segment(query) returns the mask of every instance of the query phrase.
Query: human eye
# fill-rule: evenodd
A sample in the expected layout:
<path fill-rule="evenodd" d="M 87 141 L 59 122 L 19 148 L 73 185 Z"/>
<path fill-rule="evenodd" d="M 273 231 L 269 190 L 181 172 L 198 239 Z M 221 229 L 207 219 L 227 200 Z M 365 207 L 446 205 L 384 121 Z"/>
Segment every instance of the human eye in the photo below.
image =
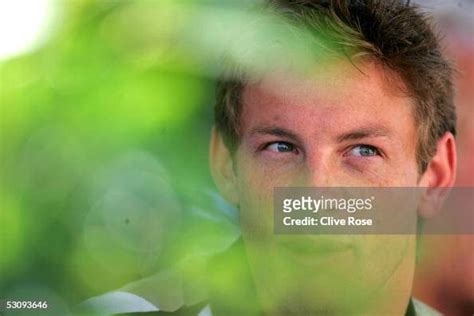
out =
<path fill-rule="evenodd" d="M 381 152 L 380 151 L 377 147 L 369 145 L 361 144 L 360 144 L 350 148 L 349 152 L 346 154 L 347 156 L 364 157 L 381 156 Z"/>
<path fill-rule="evenodd" d="M 296 146 L 290 143 L 282 141 L 275 141 L 277 142 L 272 142 L 267 144 L 264 146 L 264 150 L 265 150 L 277 153 L 297 153 L 297 151 Z"/>

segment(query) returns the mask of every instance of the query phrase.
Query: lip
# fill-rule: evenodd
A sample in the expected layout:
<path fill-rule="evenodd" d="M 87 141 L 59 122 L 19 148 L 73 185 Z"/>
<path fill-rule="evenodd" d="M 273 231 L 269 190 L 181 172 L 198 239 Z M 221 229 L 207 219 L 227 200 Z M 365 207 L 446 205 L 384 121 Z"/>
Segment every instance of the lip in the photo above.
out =
<path fill-rule="evenodd" d="M 338 240 L 333 237 L 331 238 L 324 236 L 309 237 L 305 236 L 284 236 L 287 237 L 282 239 L 277 242 L 278 248 L 289 254 L 292 258 L 296 257 L 305 261 L 313 262 L 323 257 L 348 251 L 352 249 L 352 243 L 342 239 Z"/>

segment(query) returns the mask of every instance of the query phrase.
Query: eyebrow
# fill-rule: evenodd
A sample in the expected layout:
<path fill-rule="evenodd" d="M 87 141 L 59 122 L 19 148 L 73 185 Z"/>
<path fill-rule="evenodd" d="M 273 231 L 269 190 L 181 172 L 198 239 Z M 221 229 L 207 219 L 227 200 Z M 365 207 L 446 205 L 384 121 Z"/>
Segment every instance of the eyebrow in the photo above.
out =
<path fill-rule="evenodd" d="M 350 140 L 358 140 L 371 137 L 386 137 L 390 138 L 390 134 L 389 130 L 383 127 L 370 127 L 368 128 L 359 128 L 343 133 L 339 135 L 335 138 L 337 142 L 342 142 Z M 261 135 L 270 135 L 287 138 L 297 142 L 302 143 L 301 138 L 293 132 L 283 128 L 274 126 L 265 126 L 263 127 L 256 127 L 250 131 L 250 136 Z"/>
<path fill-rule="evenodd" d="M 357 140 L 370 137 L 390 137 L 390 131 L 383 127 L 372 127 L 368 128 L 361 128 L 346 132 L 335 137 L 338 142 L 342 142 L 350 140 Z"/>
<path fill-rule="evenodd" d="M 301 143 L 302 143 L 300 137 L 293 132 L 286 129 L 280 127 L 270 126 L 266 126 L 264 127 L 257 127 L 251 130 L 250 135 L 250 136 L 259 135 L 271 135 L 280 137 L 284 137 L 295 141 Z"/>

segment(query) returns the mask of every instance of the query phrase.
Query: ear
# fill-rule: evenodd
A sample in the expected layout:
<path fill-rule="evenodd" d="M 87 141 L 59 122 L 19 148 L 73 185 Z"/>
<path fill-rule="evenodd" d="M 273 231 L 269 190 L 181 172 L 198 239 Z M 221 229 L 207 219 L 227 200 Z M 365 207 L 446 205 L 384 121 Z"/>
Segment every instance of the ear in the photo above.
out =
<path fill-rule="evenodd" d="M 239 204 L 236 180 L 233 164 L 231 153 L 225 144 L 220 133 L 213 127 L 211 134 L 209 157 L 210 168 L 213 179 L 222 196 L 229 202 L 235 205 Z"/>
<path fill-rule="evenodd" d="M 429 164 L 426 171 L 422 176 L 419 182 L 419 186 L 425 189 L 422 195 L 422 200 L 418 211 L 420 216 L 426 218 L 434 215 L 441 207 L 451 188 L 455 182 L 457 161 L 456 146 L 454 137 L 449 131 L 438 141 L 436 153 Z"/>

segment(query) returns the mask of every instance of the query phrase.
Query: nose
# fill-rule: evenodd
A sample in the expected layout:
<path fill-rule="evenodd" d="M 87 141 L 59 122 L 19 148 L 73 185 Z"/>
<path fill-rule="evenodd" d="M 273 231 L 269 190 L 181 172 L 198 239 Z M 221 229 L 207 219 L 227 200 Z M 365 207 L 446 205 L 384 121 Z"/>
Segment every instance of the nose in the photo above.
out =
<path fill-rule="evenodd" d="M 327 187 L 334 186 L 335 176 L 333 171 L 331 167 L 331 162 L 328 156 L 323 153 L 324 152 L 316 151 L 306 157 L 301 171 L 300 178 L 300 186 L 311 187 Z"/>

